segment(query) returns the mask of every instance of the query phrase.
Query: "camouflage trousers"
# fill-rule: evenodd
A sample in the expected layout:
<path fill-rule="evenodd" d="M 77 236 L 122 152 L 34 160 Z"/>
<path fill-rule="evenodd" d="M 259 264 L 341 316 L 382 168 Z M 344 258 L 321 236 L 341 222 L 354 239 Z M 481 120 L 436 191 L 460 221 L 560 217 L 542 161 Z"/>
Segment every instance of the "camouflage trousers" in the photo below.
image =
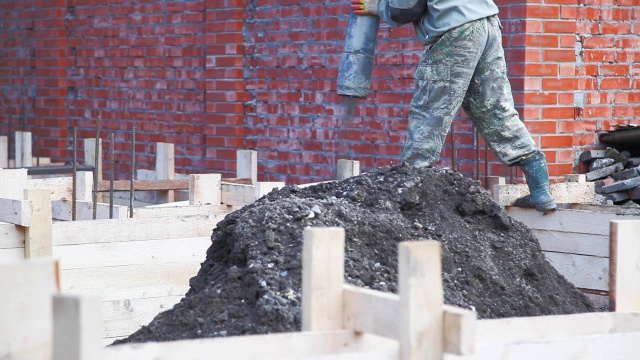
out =
<path fill-rule="evenodd" d="M 436 43 L 425 50 L 415 74 L 416 92 L 410 105 L 408 136 L 402 155 L 403 160 L 414 166 L 427 166 L 439 160 L 442 147 L 452 122 L 462 107 L 486 142 L 502 162 L 510 166 L 536 150 L 534 142 L 515 109 L 511 88 L 507 75 L 499 20 L 497 15 L 474 21 L 448 31 Z"/>

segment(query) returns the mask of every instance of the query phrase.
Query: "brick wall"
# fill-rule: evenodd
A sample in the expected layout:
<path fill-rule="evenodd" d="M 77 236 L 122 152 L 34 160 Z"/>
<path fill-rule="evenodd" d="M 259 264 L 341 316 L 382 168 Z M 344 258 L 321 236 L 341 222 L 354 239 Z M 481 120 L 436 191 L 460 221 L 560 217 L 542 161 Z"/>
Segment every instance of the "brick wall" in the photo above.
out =
<path fill-rule="evenodd" d="M 24 114 L 24 127 L 35 134 L 35 154 L 68 161 L 70 128 L 76 126 L 80 137 L 93 137 L 97 117 L 101 116 L 106 149 L 108 133 L 115 133 L 119 178 L 126 178 L 132 127 L 137 129 L 137 163 L 142 168 L 153 168 L 156 141 L 175 143 L 178 172 L 216 171 L 232 177 L 235 170 L 235 148 L 258 149 L 260 179 L 305 182 L 333 178 L 336 159 L 359 159 L 364 170 L 397 162 L 405 137 L 408 108 L 413 88 L 413 73 L 422 51 L 410 26 L 393 29 L 381 26 L 371 95 L 367 99 L 349 102 L 335 94 L 337 71 L 347 21 L 348 1 L 290 0 L 99 1 L 79 0 L 0 2 L 0 134 L 11 133 L 23 125 L 19 115 Z M 499 1 L 504 28 L 504 42 L 516 105 L 534 138 L 548 156 L 552 175 L 559 176 L 571 172 L 576 153 L 582 148 L 596 145 L 596 132 L 609 129 L 615 123 L 636 123 L 640 108 L 639 55 L 640 7 L 636 0 L 600 1 L 571 0 Z M 520 176 L 500 164 L 477 137 L 470 122 L 463 116 L 455 122 L 455 167 L 469 176 L 495 175 Z M 443 150 L 442 165 L 452 166 L 451 136 Z"/>

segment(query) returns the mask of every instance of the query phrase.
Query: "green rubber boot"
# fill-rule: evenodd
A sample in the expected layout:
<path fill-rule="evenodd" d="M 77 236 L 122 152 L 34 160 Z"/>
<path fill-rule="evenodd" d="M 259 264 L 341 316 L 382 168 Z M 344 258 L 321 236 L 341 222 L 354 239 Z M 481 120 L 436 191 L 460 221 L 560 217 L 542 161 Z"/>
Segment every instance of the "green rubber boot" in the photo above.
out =
<path fill-rule="evenodd" d="M 529 208 L 534 208 L 539 211 L 548 211 L 556 209 L 556 204 L 550 193 L 549 186 L 550 186 L 549 179 L 548 169 L 544 153 L 537 151 L 517 164 L 525 174 L 526 181 L 530 191 L 530 194 L 520 198 L 515 201 L 514 206 Z"/>

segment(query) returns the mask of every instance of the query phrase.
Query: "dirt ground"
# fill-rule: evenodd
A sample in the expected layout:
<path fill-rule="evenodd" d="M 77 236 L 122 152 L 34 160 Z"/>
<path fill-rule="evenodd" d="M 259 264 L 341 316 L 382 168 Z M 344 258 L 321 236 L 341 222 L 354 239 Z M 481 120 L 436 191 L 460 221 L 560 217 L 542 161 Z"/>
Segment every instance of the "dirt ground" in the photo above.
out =
<path fill-rule="evenodd" d="M 310 226 L 338 226 L 346 229 L 345 282 L 386 292 L 396 292 L 397 242 L 432 239 L 443 243 L 443 278 L 446 303 L 476 310 L 479 318 L 494 318 L 576 313 L 594 311 L 593 304 L 545 260 L 537 241 L 528 228 L 508 216 L 478 183 L 450 170 L 437 168 L 421 169 L 400 165 L 381 169 L 341 181 L 322 184 L 306 188 L 287 186 L 229 215 L 215 227 L 207 257 L 198 274 L 190 280 L 190 290 L 174 308 L 160 314 L 149 324 L 127 338 L 115 343 L 161 341 L 209 337 L 296 331 L 301 328 L 301 257 L 303 228 Z"/>

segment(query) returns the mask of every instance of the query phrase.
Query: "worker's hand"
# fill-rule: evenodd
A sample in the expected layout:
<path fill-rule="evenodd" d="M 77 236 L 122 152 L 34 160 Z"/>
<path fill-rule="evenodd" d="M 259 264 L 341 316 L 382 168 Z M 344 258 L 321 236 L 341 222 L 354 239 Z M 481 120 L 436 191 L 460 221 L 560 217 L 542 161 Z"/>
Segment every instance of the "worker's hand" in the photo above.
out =
<path fill-rule="evenodd" d="M 378 4 L 380 0 L 351 0 L 351 7 L 353 11 L 356 15 L 373 15 L 378 16 Z"/>

